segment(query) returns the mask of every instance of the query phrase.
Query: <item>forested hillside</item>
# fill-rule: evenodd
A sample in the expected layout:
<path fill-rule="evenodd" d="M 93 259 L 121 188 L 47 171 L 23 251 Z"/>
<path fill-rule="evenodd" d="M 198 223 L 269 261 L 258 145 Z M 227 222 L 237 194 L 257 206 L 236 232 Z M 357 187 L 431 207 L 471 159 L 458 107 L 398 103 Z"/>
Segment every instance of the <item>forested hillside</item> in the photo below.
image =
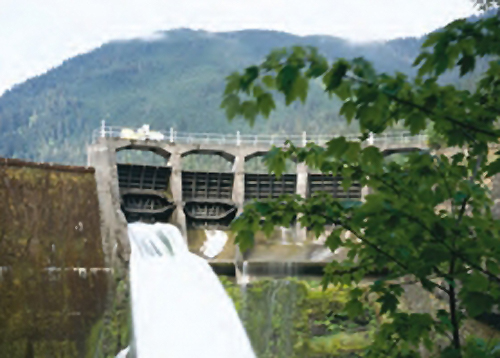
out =
<path fill-rule="evenodd" d="M 90 52 L 65 61 L 61 66 L 17 86 L 0 97 L 0 156 L 64 163 L 83 164 L 86 159 L 86 145 L 90 140 L 92 131 L 104 120 L 110 125 L 136 127 L 148 122 L 153 129 L 167 129 L 172 126 L 179 131 L 204 132 L 266 132 L 270 133 L 303 131 L 329 133 L 344 129 L 344 121 L 338 117 L 336 103 L 323 96 L 319 84 L 304 107 L 297 106 L 277 111 L 267 122 L 259 121 L 254 129 L 241 121 L 229 124 L 219 107 L 224 86 L 224 78 L 233 71 L 260 60 L 274 48 L 299 44 L 316 46 L 330 58 L 363 56 L 373 62 L 377 70 L 391 72 L 399 70 L 412 75 L 411 65 L 422 43 L 422 39 L 411 38 L 371 44 L 355 45 L 338 38 L 327 36 L 314 36 L 302 37 L 280 32 L 258 30 L 218 33 L 180 29 L 160 33 L 156 41 L 141 40 L 119 41 L 106 44 Z"/>

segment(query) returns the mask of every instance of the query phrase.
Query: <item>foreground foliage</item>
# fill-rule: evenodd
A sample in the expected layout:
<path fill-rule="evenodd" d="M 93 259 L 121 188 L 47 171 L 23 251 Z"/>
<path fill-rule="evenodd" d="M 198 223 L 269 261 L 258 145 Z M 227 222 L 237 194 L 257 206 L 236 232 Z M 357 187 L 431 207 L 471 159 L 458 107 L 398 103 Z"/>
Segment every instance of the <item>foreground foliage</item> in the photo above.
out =
<path fill-rule="evenodd" d="M 354 284 L 345 308 L 352 317 L 363 311 L 362 290 L 356 286 L 368 272 L 387 270 L 388 277 L 369 286 L 389 320 L 379 327 L 372 344 L 365 352 L 365 357 L 419 357 L 423 349 L 439 357 L 500 357 L 500 346 L 492 347 L 482 340 L 466 339 L 461 329 L 466 318 L 492 313 L 500 297 L 500 223 L 492 214 L 493 203 L 486 182 L 500 172 L 500 151 L 491 153 L 498 141 L 497 120 L 500 114 L 500 16 L 474 21 L 459 20 L 428 36 L 414 65 L 419 75 L 412 79 L 400 72 L 393 75 L 377 73 L 369 62 L 359 57 L 351 61 L 340 59 L 331 64 L 313 48 L 296 47 L 274 51 L 259 65 L 251 66 L 228 77 L 222 106 L 230 119 L 240 115 L 252 123 L 259 114 L 267 118 L 276 107 L 274 98 L 277 94 L 284 97 L 286 105 L 307 99 L 310 83 L 321 81 L 325 92 L 343 101 L 340 113 L 348 122 L 357 121 L 362 132 L 359 141 L 347 141 L 344 137 L 334 138 L 323 147 L 310 142 L 304 147 L 289 142 L 284 148 L 274 148 L 267 157 L 270 170 L 281 175 L 286 159 L 293 159 L 321 172 L 341 175 L 346 189 L 355 181 L 372 190 L 362 203 L 346 203 L 322 194 L 310 197 L 284 196 L 279 200 L 260 202 L 248 206 L 233 225 L 241 249 L 251 247 L 256 230 L 271 232 L 274 226 L 290 226 L 295 218 L 318 235 L 325 230 L 326 223 L 335 223 L 326 243 L 332 251 L 342 247 L 350 249 L 347 261 L 330 263 L 325 273 L 324 284 Z M 386 161 L 380 148 L 366 144 L 370 133 L 380 133 L 401 124 L 415 134 L 424 133 L 431 125 L 433 135 L 443 145 L 456 151 L 447 156 L 427 151 L 413 151 L 404 162 Z M 435 314 L 401 312 L 397 307 L 403 291 L 399 279 L 412 279 L 428 291 L 440 294 L 448 303 Z M 482 59 L 490 61 L 488 67 L 471 91 L 440 84 L 439 77 L 454 69 L 464 76 L 474 71 L 476 62 Z"/>

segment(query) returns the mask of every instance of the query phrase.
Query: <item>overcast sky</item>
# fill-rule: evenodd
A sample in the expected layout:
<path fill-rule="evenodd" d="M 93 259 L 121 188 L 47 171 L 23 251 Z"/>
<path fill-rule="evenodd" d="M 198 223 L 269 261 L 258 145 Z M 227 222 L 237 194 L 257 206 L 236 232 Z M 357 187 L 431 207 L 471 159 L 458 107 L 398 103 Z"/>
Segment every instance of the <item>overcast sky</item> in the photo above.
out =
<path fill-rule="evenodd" d="M 418 36 L 429 32 L 457 18 L 467 16 L 475 12 L 470 0 L 166 0 L 0 0 L 0 94 L 11 86 L 60 64 L 63 60 L 94 48 L 111 40 L 146 36 L 156 31 L 182 27 L 215 31 L 225 31 L 243 29 L 275 29 L 301 35 L 318 34 L 334 35 L 355 41 L 383 40 L 406 36 Z"/>

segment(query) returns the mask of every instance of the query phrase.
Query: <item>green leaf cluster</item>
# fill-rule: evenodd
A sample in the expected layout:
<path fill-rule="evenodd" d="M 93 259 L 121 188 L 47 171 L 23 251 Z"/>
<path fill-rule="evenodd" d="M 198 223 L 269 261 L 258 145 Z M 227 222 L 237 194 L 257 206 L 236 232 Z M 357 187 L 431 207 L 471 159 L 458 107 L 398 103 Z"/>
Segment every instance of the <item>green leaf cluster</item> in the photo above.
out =
<path fill-rule="evenodd" d="M 347 258 L 341 262 L 333 262 L 325 269 L 324 284 L 348 284 L 354 287 L 344 309 L 353 317 L 361 311 L 359 283 L 367 273 L 387 272 L 386 279 L 375 282 L 370 287 L 388 321 L 381 326 L 372 345 L 365 353 L 366 357 L 419 357 L 423 349 L 437 357 L 496 357 L 499 352 L 464 336 L 462 330 L 464 320 L 493 312 L 500 299 L 500 221 L 492 214 L 493 200 L 488 182 L 500 173 L 500 151 L 491 150 L 498 145 L 500 106 L 500 17 L 492 17 L 473 22 L 459 20 L 428 36 L 414 64 L 419 76 L 412 79 L 401 73 L 393 75 L 377 72 L 370 63 L 361 58 L 337 60 L 330 64 L 315 48 L 297 47 L 273 51 L 261 64 L 249 67 L 241 74 L 235 73 L 228 80 L 223 106 L 230 119 L 239 114 L 252 123 L 259 115 L 267 116 L 275 108 L 259 106 L 259 96 L 274 91 L 284 95 L 286 105 L 307 100 L 308 82 L 320 80 L 326 93 L 342 102 L 340 113 L 349 121 L 357 122 L 363 134 L 355 142 L 336 137 L 323 145 L 309 143 L 301 148 L 289 143 L 286 147 L 273 149 L 268 158 L 269 169 L 279 173 L 285 160 L 292 159 L 325 174 L 342 175 L 345 188 L 355 181 L 371 190 L 362 203 L 350 204 L 319 193 L 310 197 L 284 196 L 278 200 L 249 204 L 233 224 L 237 242 L 244 251 L 252 245 L 254 233 L 260 229 L 270 233 L 275 226 L 289 226 L 294 218 L 318 236 L 328 230 L 326 245 L 333 251 L 339 248 L 348 249 Z M 415 134 L 432 133 L 433 142 L 455 154 L 444 155 L 431 150 L 410 152 L 403 161 L 387 161 L 381 149 L 367 143 L 368 133 L 381 133 L 395 126 L 405 127 Z M 447 303 L 447 308 L 434 315 L 400 312 L 399 307 L 403 279 L 415 281 L 432 294 L 439 293 Z M 491 59 L 472 91 L 441 84 L 440 77 L 448 71 L 458 70 L 463 77 L 472 72 L 480 58 Z M 437 345 L 442 336 L 449 343 Z"/>

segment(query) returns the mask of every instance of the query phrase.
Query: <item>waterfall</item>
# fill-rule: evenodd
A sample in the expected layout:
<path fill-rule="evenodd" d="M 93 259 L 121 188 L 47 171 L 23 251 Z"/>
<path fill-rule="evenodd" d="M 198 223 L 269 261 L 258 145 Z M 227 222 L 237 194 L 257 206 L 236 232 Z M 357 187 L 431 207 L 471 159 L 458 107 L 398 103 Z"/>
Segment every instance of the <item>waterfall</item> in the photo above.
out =
<path fill-rule="evenodd" d="M 252 282 L 250 278 L 254 272 L 250 262 L 244 260 L 241 277 L 239 281 L 242 297 L 242 317 L 255 349 L 255 353 L 260 357 L 288 358 L 294 354 L 294 345 L 297 333 L 294 326 L 294 321 L 300 313 L 300 308 L 296 306 L 300 300 L 301 293 L 297 284 L 293 279 L 297 272 L 295 263 L 289 261 L 279 262 L 270 262 L 254 267 L 265 283 L 260 285 L 258 293 L 252 291 Z"/>
<path fill-rule="evenodd" d="M 130 264 L 130 273 L 135 354 L 137 358 L 191 358 L 195 357 L 214 358 L 255 358 L 251 345 L 233 304 L 209 264 L 203 259 L 189 252 L 184 239 L 176 227 L 168 224 L 156 224 L 132 223 L 128 228 L 132 249 Z"/>

